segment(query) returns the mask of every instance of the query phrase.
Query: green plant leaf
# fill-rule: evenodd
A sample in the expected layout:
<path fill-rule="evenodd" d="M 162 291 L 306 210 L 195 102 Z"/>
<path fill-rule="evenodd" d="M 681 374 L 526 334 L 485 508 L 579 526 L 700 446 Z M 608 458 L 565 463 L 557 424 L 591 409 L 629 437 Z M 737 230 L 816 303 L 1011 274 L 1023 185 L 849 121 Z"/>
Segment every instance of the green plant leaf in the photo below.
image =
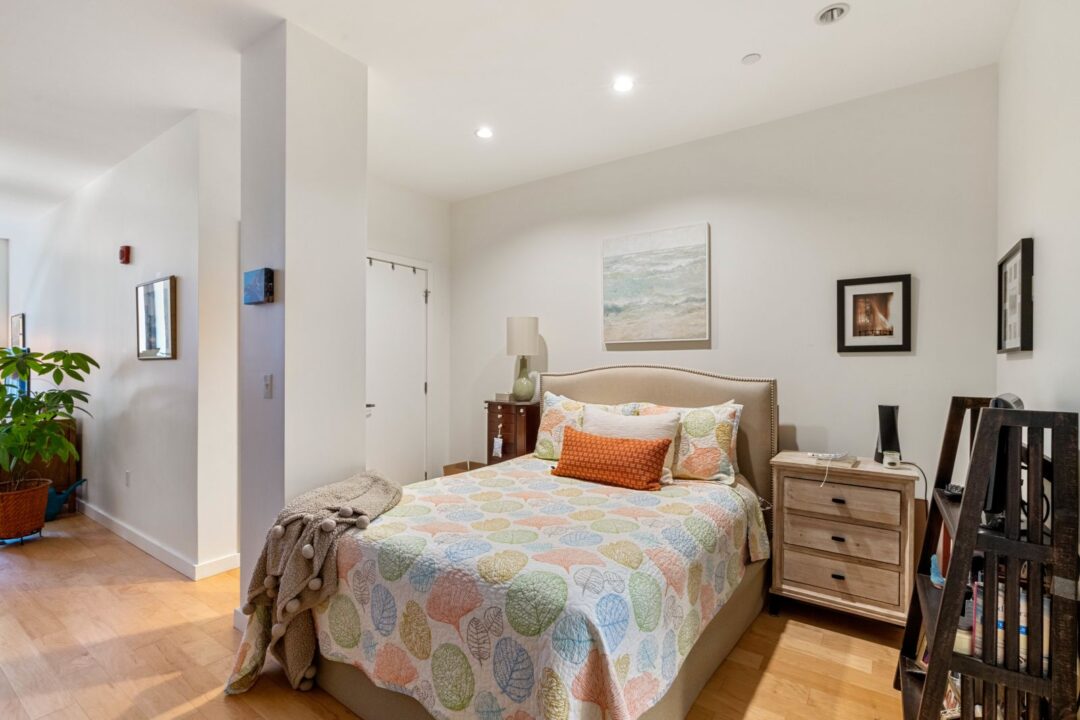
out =
<path fill-rule="evenodd" d="M 90 414 L 84 406 L 89 400 L 89 394 L 84 390 L 57 387 L 20 396 L 4 394 L 0 399 L 0 465 L 19 478 L 28 464 L 36 460 L 50 461 L 54 456 L 66 461 L 79 456 L 74 444 L 68 439 L 65 423 L 72 421 L 76 412 Z M 89 355 L 63 350 L 55 350 L 48 353 L 29 352 L 21 348 L 0 348 L 0 380 L 16 376 L 24 380 L 36 375 L 50 379 L 58 386 L 67 378 L 82 382 L 91 367 L 101 367 Z"/>

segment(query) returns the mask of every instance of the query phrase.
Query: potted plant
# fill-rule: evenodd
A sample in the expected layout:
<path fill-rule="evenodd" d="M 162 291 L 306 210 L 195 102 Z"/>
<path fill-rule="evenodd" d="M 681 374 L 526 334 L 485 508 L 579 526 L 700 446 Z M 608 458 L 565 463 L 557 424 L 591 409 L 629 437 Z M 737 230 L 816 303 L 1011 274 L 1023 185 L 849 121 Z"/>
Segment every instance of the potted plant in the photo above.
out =
<path fill-rule="evenodd" d="M 0 348 L 0 377 L 7 391 L 0 396 L 0 466 L 10 477 L 0 483 L 0 539 L 22 538 L 42 530 L 50 480 L 32 477 L 32 465 L 36 460 L 47 463 L 56 458 L 66 461 L 78 455 L 76 448 L 66 435 L 64 421 L 73 421 L 77 412 L 84 412 L 89 396 L 84 390 L 59 387 L 67 379 L 82 382 L 93 367 L 100 367 L 97 362 L 85 354 L 67 351 L 36 353 L 23 348 Z M 55 387 L 35 392 L 28 386 L 32 375 L 50 380 Z M 11 380 L 20 380 L 13 388 Z"/>

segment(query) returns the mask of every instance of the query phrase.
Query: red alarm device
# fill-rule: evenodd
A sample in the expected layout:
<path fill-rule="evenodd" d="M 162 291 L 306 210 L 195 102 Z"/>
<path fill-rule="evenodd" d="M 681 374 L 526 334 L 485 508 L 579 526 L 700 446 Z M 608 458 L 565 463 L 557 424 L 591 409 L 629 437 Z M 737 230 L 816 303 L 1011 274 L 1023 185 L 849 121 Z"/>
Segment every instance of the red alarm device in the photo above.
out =
<path fill-rule="evenodd" d="M 119 249 L 119 260 L 120 264 L 130 264 L 131 251 L 131 247 L 128 245 L 122 245 Z"/>

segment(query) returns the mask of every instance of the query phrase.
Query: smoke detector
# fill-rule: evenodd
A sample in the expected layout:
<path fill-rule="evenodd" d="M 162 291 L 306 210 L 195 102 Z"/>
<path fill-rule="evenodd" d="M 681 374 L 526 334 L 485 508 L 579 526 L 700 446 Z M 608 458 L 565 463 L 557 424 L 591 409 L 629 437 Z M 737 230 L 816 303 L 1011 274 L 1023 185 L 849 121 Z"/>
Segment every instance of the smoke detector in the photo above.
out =
<path fill-rule="evenodd" d="M 845 3 L 835 3 L 826 7 L 817 14 L 816 19 L 817 23 L 821 25 L 830 25 L 838 22 L 849 14 L 850 10 L 850 6 Z"/>

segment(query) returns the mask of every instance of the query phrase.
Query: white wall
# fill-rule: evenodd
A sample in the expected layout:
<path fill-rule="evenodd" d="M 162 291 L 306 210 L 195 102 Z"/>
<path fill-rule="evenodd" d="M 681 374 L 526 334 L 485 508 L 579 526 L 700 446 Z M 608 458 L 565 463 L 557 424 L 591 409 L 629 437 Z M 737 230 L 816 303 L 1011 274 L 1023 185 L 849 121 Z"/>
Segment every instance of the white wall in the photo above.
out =
<path fill-rule="evenodd" d="M 997 387 L 999 391 L 1020 394 L 1029 409 L 1080 411 L 1080 324 L 1076 318 L 1080 307 L 1080 285 L 1075 277 L 1080 266 L 1080 47 L 1075 34 L 1080 25 L 1080 3 L 1025 0 L 1019 7 L 1000 61 L 999 179 L 998 254 L 1002 255 L 1023 237 L 1034 237 L 1034 351 L 999 355 L 997 362 Z"/>
<path fill-rule="evenodd" d="M 442 466 L 452 461 L 449 448 L 450 426 L 450 205 L 446 201 L 435 199 L 380 178 L 369 177 L 368 245 L 371 250 L 421 261 L 429 266 L 429 321 L 428 466 L 429 477 L 440 477 Z"/>
<path fill-rule="evenodd" d="M 239 123 L 236 118 L 203 111 L 200 116 L 199 168 L 198 325 L 199 336 L 197 401 L 198 405 L 198 553 L 201 564 L 235 567 L 238 562 L 238 311 L 240 299 L 239 236 Z"/>
<path fill-rule="evenodd" d="M 278 381 L 272 392 L 282 393 L 280 385 L 284 377 L 284 322 L 287 294 L 282 270 L 285 264 L 285 184 L 281 179 L 285 169 L 285 32 L 266 35 L 243 52 L 241 80 L 241 269 L 248 270 L 267 267 L 275 270 L 275 302 L 267 304 L 242 307 L 239 331 L 240 479 L 240 544 L 243 589 L 262 548 L 266 530 L 285 503 L 284 464 L 284 403 L 264 401 L 262 374 L 269 374 Z M 254 104 L 259 112 L 246 110 Z"/>
<path fill-rule="evenodd" d="M 364 468 L 365 444 L 364 308 L 366 298 L 362 272 L 367 246 L 367 68 L 363 63 L 291 24 L 287 26 L 286 105 L 285 285 L 290 294 L 285 305 L 284 429 L 286 498 L 320 485 L 345 478 Z M 354 323 L 341 313 L 356 311 Z"/>
<path fill-rule="evenodd" d="M 257 559 L 269 525 L 287 500 L 313 487 L 347 478 L 364 467 L 365 450 L 364 367 L 364 273 L 367 215 L 367 69 L 362 63 L 298 28 L 283 21 L 244 51 L 241 64 L 241 102 L 242 204 L 241 265 L 245 270 L 268 266 L 275 270 L 275 303 L 240 309 L 240 416 L 241 556 L 245 582 Z M 264 395 L 263 376 L 273 374 L 272 397 Z"/>
<path fill-rule="evenodd" d="M 237 205 L 235 189 L 202 186 L 203 179 L 235 173 L 236 156 L 222 151 L 214 135 L 228 132 L 226 121 L 194 113 L 24 230 L 11 244 L 11 311 L 27 313 L 27 342 L 33 350 L 72 349 L 88 353 L 102 364 L 87 383 L 93 417 L 82 421 L 82 468 L 89 482 L 83 494 L 84 510 L 171 566 L 193 577 L 236 565 L 235 460 L 230 461 L 230 445 L 235 447 L 235 410 L 222 403 L 210 414 L 199 411 L 199 381 L 214 377 L 212 388 L 228 392 L 230 372 L 235 379 L 235 335 L 228 341 L 228 317 L 234 306 L 214 307 L 235 293 L 235 270 Z M 177 360 L 149 362 L 136 360 L 134 293 L 135 284 L 170 275 L 177 275 Z M 226 333 L 210 333 L 200 342 L 199 317 L 219 313 Z M 212 263 L 223 263 L 215 275 L 199 276 L 203 250 L 214 253 Z M 132 245 L 132 263 L 125 266 L 117 262 L 118 247 Z M 200 536 L 199 518 L 214 517 L 214 526 Z M 198 368 L 203 355 L 213 358 L 213 367 Z M 212 477 L 199 477 L 202 468 L 215 469 Z M 203 436 L 215 438 L 213 444 L 203 444 Z"/>
<path fill-rule="evenodd" d="M 877 403 L 899 403 L 904 456 L 933 469 L 950 395 L 990 393 L 994 386 L 994 327 L 989 312 L 994 291 L 996 171 L 996 77 L 994 68 L 984 68 L 744 130 L 545 180 L 459 203 L 452 206 L 452 453 L 483 459 L 485 430 L 482 400 L 511 387 L 514 359 L 504 355 L 506 315 L 538 315 L 548 354 L 539 364 L 554 371 L 623 363 L 658 363 L 778 379 L 782 440 L 785 447 L 873 454 Z M 607 352 L 601 344 L 600 248 L 603 238 L 704 221 L 711 223 L 713 312 L 711 349 Z M 842 355 L 836 354 L 835 283 L 836 279 L 908 272 L 914 275 L 913 353 Z"/>

